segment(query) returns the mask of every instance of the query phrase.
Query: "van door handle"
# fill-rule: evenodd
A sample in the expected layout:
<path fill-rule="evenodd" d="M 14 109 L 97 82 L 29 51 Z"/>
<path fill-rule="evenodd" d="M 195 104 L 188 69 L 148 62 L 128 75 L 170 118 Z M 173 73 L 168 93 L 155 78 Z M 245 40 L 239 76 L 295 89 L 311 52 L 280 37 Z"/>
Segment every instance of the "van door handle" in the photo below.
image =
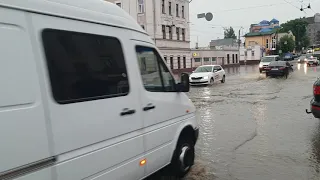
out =
<path fill-rule="evenodd" d="M 148 111 L 156 108 L 155 107 L 155 106 L 151 104 L 148 104 L 147 106 L 143 108 L 143 111 Z"/>
<path fill-rule="evenodd" d="M 129 110 L 128 108 L 123 109 L 123 112 L 120 113 L 121 116 L 124 116 L 133 114 L 137 111 L 133 110 Z"/>

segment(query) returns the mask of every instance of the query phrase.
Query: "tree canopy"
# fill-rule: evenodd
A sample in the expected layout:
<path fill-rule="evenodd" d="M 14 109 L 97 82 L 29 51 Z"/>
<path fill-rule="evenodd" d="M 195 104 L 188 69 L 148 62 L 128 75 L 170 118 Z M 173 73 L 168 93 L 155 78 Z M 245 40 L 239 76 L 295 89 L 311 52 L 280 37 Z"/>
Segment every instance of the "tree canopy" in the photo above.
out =
<path fill-rule="evenodd" d="M 295 42 L 293 38 L 293 37 L 287 35 L 283 36 L 280 40 L 279 45 L 280 50 L 281 49 L 283 53 L 292 52 L 294 50 L 295 46 Z"/>
<path fill-rule="evenodd" d="M 234 29 L 231 27 L 227 28 L 225 28 L 224 31 L 224 39 L 230 38 L 235 39 L 237 38 L 235 34 Z"/>
<path fill-rule="evenodd" d="M 285 23 L 281 24 L 281 28 L 280 28 L 279 32 L 287 32 L 291 31 L 295 37 L 295 46 L 297 50 L 301 50 L 303 46 L 304 47 L 308 47 L 310 43 L 310 41 L 307 35 L 306 29 L 308 25 L 308 23 L 302 19 L 294 19 L 296 20 L 291 20 Z"/>

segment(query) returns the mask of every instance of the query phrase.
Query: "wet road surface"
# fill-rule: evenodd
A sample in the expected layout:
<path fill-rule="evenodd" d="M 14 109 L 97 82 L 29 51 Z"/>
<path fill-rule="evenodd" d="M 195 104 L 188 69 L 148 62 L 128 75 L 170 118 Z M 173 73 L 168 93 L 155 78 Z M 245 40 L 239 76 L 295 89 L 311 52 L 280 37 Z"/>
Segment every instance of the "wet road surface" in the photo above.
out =
<path fill-rule="evenodd" d="M 210 87 L 193 87 L 188 95 L 196 106 L 201 129 L 201 133 L 196 147 L 197 161 L 197 166 L 190 175 L 192 179 L 243 180 L 291 180 L 320 179 L 320 125 L 319 120 L 305 113 L 305 109 L 309 107 L 309 103 L 312 97 L 312 85 L 320 73 L 320 67 L 307 67 L 303 65 L 295 64 L 293 73 L 289 75 L 288 79 L 278 78 L 265 78 L 265 75 L 258 72 L 258 66 L 250 66 L 232 67 L 226 70 L 226 84 L 217 83 Z"/>

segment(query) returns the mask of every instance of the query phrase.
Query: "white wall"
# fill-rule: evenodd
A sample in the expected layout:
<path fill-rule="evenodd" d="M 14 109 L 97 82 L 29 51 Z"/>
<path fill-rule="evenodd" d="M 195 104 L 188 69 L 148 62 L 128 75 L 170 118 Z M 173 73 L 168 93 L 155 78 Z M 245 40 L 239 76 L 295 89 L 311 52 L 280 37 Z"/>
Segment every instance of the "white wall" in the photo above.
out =
<path fill-rule="evenodd" d="M 261 51 L 261 46 L 257 45 L 253 46 L 252 46 L 248 48 L 242 47 L 240 47 L 240 61 L 243 61 L 248 60 L 246 61 L 254 60 L 256 61 L 261 59 L 262 56 Z M 254 53 L 254 55 L 252 55 L 252 50 Z M 246 57 L 245 52 L 247 52 L 247 56 Z"/>
<path fill-rule="evenodd" d="M 226 65 L 230 65 L 239 64 L 240 60 L 239 51 L 237 50 L 200 50 L 192 49 L 191 52 L 196 55 L 194 56 L 193 57 L 193 61 L 194 67 L 196 67 L 202 65 L 213 64 Z M 196 58 L 200 58 L 202 60 L 199 62 L 195 62 L 194 59 Z M 204 61 L 204 58 L 209 58 L 209 62 Z M 214 57 L 216 58 L 216 61 L 212 61 L 213 56 Z M 229 55 L 229 64 L 228 61 L 228 53 Z M 224 59 L 224 63 L 222 62 Z M 233 57 L 234 54 L 234 59 Z"/>

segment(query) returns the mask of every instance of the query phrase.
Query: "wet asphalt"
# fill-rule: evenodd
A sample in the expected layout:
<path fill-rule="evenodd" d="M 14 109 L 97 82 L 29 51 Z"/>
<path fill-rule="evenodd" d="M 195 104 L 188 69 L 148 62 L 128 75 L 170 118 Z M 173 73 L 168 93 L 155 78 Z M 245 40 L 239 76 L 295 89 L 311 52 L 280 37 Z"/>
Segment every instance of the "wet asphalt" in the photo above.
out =
<path fill-rule="evenodd" d="M 282 78 L 266 78 L 264 74 L 259 74 L 258 65 L 251 65 L 226 68 L 226 83 L 217 83 L 209 87 L 192 87 L 188 95 L 197 107 L 197 114 L 200 125 L 200 135 L 196 147 L 197 162 L 195 167 L 187 179 L 243 180 L 300 180 L 309 179 L 320 180 L 320 121 L 312 116 L 305 113 L 305 109 L 309 107 L 309 103 L 312 97 L 312 85 L 320 74 L 320 67 L 308 67 L 294 63 L 294 72 L 289 75 L 288 79 Z"/>

